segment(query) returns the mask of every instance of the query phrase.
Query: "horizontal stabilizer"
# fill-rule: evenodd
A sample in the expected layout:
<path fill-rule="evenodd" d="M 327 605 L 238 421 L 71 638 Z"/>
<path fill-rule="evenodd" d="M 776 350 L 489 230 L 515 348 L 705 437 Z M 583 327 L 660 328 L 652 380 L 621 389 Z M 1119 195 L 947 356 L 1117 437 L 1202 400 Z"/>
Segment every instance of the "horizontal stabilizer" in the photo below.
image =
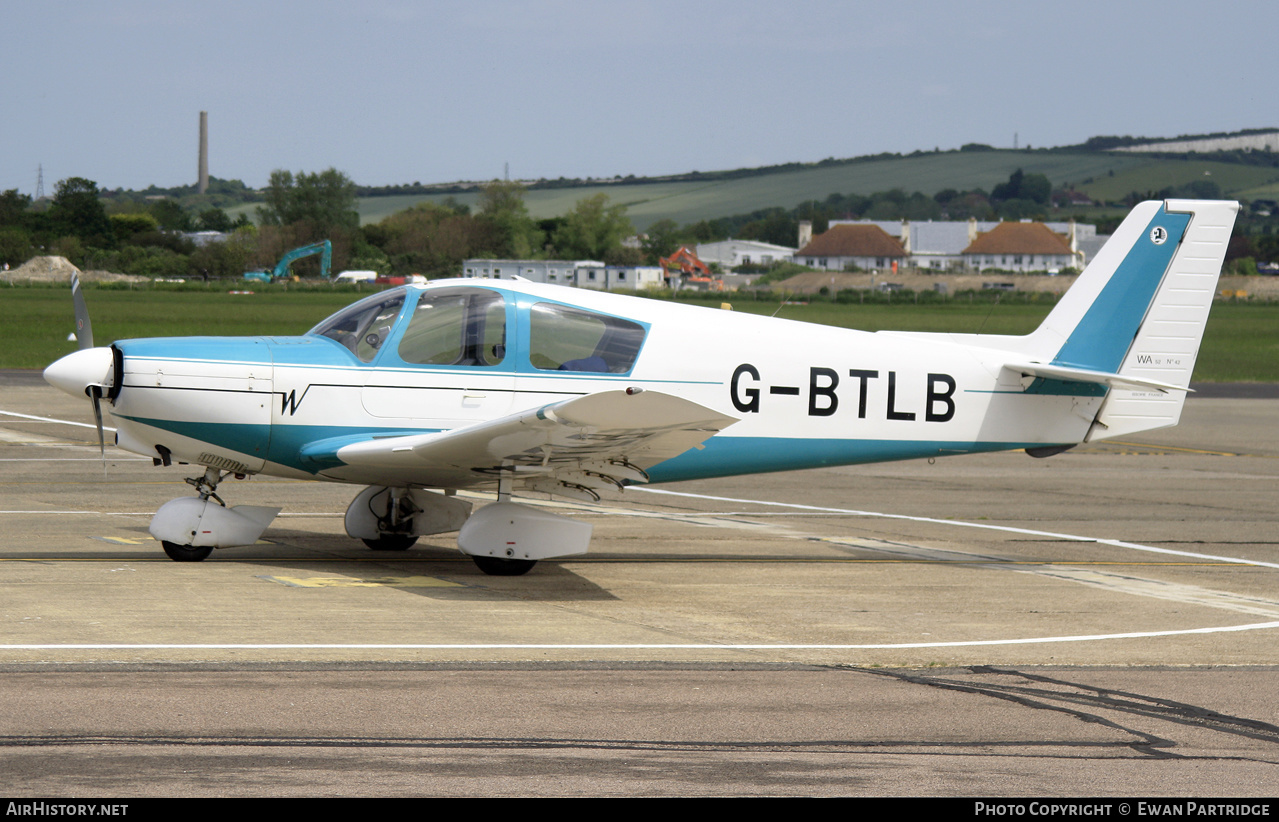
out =
<path fill-rule="evenodd" d="M 1004 368 L 1019 374 L 1024 377 L 1033 377 L 1083 383 L 1100 384 L 1113 388 L 1122 388 L 1141 391 L 1155 390 L 1162 392 L 1176 391 L 1181 392 L 1194 392 L 1190 388 L 1160 381 L 1115 373 L 1064 366 L 1039 363 L 1005 363 Z"/>

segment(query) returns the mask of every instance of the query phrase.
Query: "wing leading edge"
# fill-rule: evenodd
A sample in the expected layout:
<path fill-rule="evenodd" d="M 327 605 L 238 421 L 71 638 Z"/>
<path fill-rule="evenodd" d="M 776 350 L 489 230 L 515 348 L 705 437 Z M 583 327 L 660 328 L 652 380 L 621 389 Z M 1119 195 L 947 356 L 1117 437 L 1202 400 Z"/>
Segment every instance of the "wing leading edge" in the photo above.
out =
<path fill-rule="evenodd" d="M 344 464 L 320 471 L 326 477 L 351 481 L 399 482 L 434 487 L 467 487 L 509 478 L 515 488 L 597 500 L 593 489 L 647 481 L 646 469 L 697 446 L 737 420 L 699 404 L 665 393 L 630 389 L 596 393 L 532 409 L 482 423 L 438 433 L 334 442 L 333 456 Z"/>

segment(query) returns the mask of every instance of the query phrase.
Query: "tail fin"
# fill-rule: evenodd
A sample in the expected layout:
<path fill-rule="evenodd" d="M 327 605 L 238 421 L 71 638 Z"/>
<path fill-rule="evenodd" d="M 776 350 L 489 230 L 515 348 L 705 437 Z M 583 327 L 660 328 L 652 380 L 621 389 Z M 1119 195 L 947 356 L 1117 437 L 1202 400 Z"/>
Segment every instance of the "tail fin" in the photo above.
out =
<path fill-rule="evenodd" d="M 1110 389 L 1085 440 L 1091 441 L 1177 424 L 1179 418 L 1238 208 L 1236 202 L 1172 200 L 1141 203 L 1136 207 L 1039 328 L 1019 347 L 1032 361 L 1006 365 L 1031 377 L 1109 385 Z"/>

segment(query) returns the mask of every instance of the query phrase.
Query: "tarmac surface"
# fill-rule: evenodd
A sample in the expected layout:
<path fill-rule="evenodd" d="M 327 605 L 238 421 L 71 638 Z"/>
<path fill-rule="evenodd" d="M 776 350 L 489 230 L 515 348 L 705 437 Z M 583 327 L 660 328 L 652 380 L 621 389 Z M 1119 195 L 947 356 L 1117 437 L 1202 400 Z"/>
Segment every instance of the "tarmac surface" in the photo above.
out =
<path fill-rule="evenodd" d="M 375 554 L 343 534 L 342 514 L 358 488 L 262 478 L 225 482 L 218 491 L 228 504 L 281 504 L 285 511 L 257 546 L 219 550 L 206 563 L 171 563 L 146 531 L 150 515 L 165 501 L 189 493 L 190 466 L 160 467 L 109 446 L 103 467 L 89 408 L 21 373 L 4 372 L 0 384 L 0 793 L 12 796 L 595 796 L 599 795 L 1274 796 L 1279 777 L 1279 402 L 1273 389 L 1189 399 L 1180 427 L 1038 460 L 1007 453 L 684 483 L 616 494 L 595 506 L 554 506 L 595 525 L 591 552 L 582 558 L 540 564 L 524 578 L 485 577 L 447 538 L 427 538 L 402 555 Z"/>

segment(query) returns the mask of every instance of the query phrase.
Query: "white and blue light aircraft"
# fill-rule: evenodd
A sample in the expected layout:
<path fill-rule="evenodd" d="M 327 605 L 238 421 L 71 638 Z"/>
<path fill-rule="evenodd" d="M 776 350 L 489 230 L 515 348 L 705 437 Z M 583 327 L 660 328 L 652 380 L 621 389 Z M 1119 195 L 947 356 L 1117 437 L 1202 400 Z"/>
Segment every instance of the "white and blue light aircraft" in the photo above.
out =
<path fill-rule="evenodd" d="M 632 297 L 516 281 L 455 279 L 388 290 L 354 303 L 301 336 L 233 338 L 201 337 L 127 340 L 75 352 L 48 366 L 46 380 L 66 392 L 91 398 L 101 431 L 100 402 L 105 399 L 117 424 L 116 445 L 167 466 L 176 461 L 206 468 L 188 481 L 197 492 L 159 508 L 149 529 L 175 561 L 203 561 L 214 549 L 254 543 L 280 509 L 245 505 L 226 507 L 216 493 L 222 480 L 260 474 L 363 485 L 344 518 L 347 532 L 377 550 L 404 550 L 424 535 L 458 531 L 458 546 L 489 574 L 522 574 L 541 559 L 584 553 L 592 527 L 517 501 L 519 495 L 547 494 L 595 501 L 598 489 L 742 474 L 1017 449 L 1042 458 L 1088 442 L 1177 424 L 1238 207 L 1234 202 L 1169 200 L 1139 204 L 1037 330 L 1025 336 L 856 331 Z M 455 494 L 460 489 L 488 490 L 496 501 L 477 509 Z M 77 321 L 87 326 L 78 290 Z"/>

